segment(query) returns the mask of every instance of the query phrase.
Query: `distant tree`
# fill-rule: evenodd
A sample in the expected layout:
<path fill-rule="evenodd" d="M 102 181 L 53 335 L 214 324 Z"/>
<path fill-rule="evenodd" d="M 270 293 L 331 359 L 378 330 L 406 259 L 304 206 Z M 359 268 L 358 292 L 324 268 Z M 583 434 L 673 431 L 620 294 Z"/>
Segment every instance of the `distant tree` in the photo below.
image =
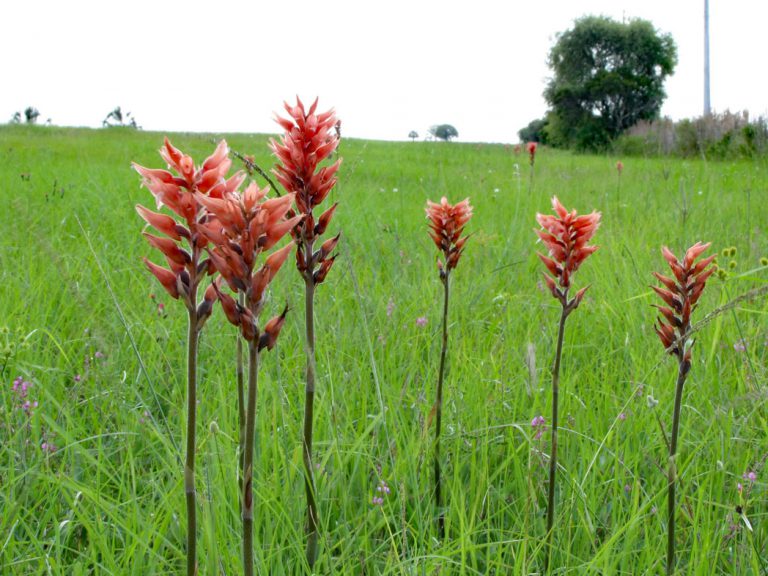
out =
<path fill-rule="evenodd" d="M 434 125 L 429 128 L 429 133 L 434 137 L 446 141 L 450 141 L 454 137 L 458 137 L 458 132 L 456 128 L 449 124 L 443 124 L 439 125 Z"/>
<path fill-rule="evenodd" d="M 17 111 L 18 112 L 15 112 L 11 120 L 12 125 L 13 124 L 20 124 L 21 122 L 21 116 L 22 118 L 21 112 Z"/>
<path fill-rule="evenodd" d="M 126 126 L 138 129 L 139 127 L 137 124 L 135 119 L 130 112 L 123 114 L 120 106 L 118 106 L 107 114 L 102 123 L 103 127 Z"/>
<path fill-rule="evenodd" d="M 587 16 L 576 21 L 572 29 L 558 35 L 557 40 L 549 55 L 549 64 L 554 74 L 543 94 L 551 107 L 547 132 L 553 144 L 584 149 L 595 149 L 603 147 L 640 120 L 651 120 L 657 117 L 666 94 L 663 87 L 665 79 L 673 73 L 677 60 L 676 45 L 671 35 L 658 33 L 649 21 L 637 19 L 622 24 L 606 17 Z"/>
<path fill-rule="evenodd" d="M 123 123 L 123 117 L 120 105 L 107 114 L 105 118 L 102 123 L 104 127 L 111 126 L 115 124 L 122 125 Z"/>
<path fill-rule="evenodd" d="M 418 132 L 414 130 L 413 130 L 409 132 L 408 137 L 413 141 L 415 141 L 419 136 Z"/>
<path fill-rule="evenodd" d="M 547 135 L 546 130 L 548 123 L 548 117 L 545 116 L 544 118 L 536 119 L 530 122 L 526 127 L 519 130 L 518 135 L 521 142 L 535 142 L 543 144 L 547 144 Z"/>
<path fill-rule="evenodd" d="M 37 118 L 40 116 L 40 112 L 34 107 L 29 107 L 25 108 L 24 113 L 26 123 L 30 124 L 34 124 L 37 122 Z"/>

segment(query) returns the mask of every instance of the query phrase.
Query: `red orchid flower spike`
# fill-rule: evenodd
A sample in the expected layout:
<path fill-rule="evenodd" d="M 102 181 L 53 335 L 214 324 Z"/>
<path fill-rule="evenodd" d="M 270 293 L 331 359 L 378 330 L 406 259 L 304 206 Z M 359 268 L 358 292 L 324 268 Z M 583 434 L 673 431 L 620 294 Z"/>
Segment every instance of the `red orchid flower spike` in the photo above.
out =
<path fill-rule="evenodd" d="M 664 302 L 664 306 L 654 305 L 660 313 L 655 330 L 668 353 L 677 357 L 682 362 L 690 363 L 691 351 L 684 341 L 690 329 L 690 317 L 702 294 L 707 280 L 715 272 L 715 267 L 710 266 L 716 254 L 696 261 L 712 244 L 698 242 L 687 250 L 683 259 L 679 261 L 667 246 L 662 248 L 662 253 L 672 271 L 674 278 L 666 277 L 656 272 L 652 273 L 664 288 L 651 286 Z"/>
<path fill-rule="evenodd" d="M 449 204 L 446 197 L 442 197 L 440 203 L 435 203 L 427 200 L 426 215 L 429 220 L 430 236 L 439 250 L 443 253 L 444 261 L 437 260 L 441 278 L 444 279 L 450 271 L 455 268 L 463 252 L 468 236 L 461 236 L 466 224 L 472 216 L 473 210 L 468 198 L 454 205 Z"/>
<path fill-rule="evenodd" d="M 187 442 L 184 469 L 184 484 L 187 512 L 187 576 L 193 576 L 198 573 L 196 557 L 196 505 L 194 471 L 196 446 L 197 360 L 199 334 L 210 315 L 217 297 L 217 288 L 214 283 L 205 290 L 202 301 L 198 305 L 198 289 L 200 282 L 214 271 L 212 259 L 203 259 L 208 240 L 200 233 L 208 218 L 208 212 L 201 199 L 213 201 L 219 199 L 242 182 L 243 176 L 238 174 L 227 180 L 226 175 L 231 165 L 227 143 L 222 140 L 212 155 L 197 167 L 192 158 L 173 146 L 167 137 L 159 153 L 170 169 L 148 169 L 133 162 L 133 168 L 143 177 L 143 183 L 154 196 L 158 209 L 165 205 L 176 217 L 150 210 L 138 204 L 136 209 L 140 216 L 162 236 L 144 233 L 151 246 L 161 252 L 167 261 L 168 269 L 145 259 L 146 266 L 172 298 L 183 300 L 188 311 L 187 368 Z"/>
<path fill-rule="evenodd" d="M 545 281 L 552 295 L 570 309 L 576 309 L 589 286 L 581 289 L 571 301 L 567 301 L 567 294 L 571 284 L 571 278 L 586 259 L 599 248 L 588 243 L 600 225 L 601 214 L 597 212 L 579 216 L 575 210 L 569 212 L 555 196 L 552 200 L 552 205 L 556 215 L 537 214 L 536 219 L 543 229 L 535 231 L 548 250 L 548 256 L 537 253 L 551 275 L 544 274 Z"/>
<path fill-rule="evenodd" d="M 319 526 L 312 456 L 315 380 L 314 295 L 316 286 L 325 280 L 336 259 L 332 254 L 339 240 L 339 235 L 325 241 L 316 250 L 315 243 L 325 232 L 335 212 L 336 204 L 327 209 L 316 220 L 314 210 L 322 203 L 336 184 L 341 158 L 330 164 L 323 165 L 338 148 L 340 137 L 340 123 L 333 109 L 323 112 L 317 112 L 317 98 L 307 110 L 298 96 L 295 107 L 285 103 L 288 118 L 276 116 L 276 120 L 285 132 L 279 141 L 271 140 L 270 146 L 278 161 L 273 171 L 277 179 L 294 198 L 299 220 L 291 232 L 296 244 L 296 266 L 305 283 L 305 322 L 307 366 L 306 371 L 303 454 L 307 503 L 306 545 L 306 559 L 311 569 L 316 561 Z"/>
<path fill-rule="evenodd" d="M 442 343 L 441 358 L 436 391 L 436 399 L 433 411 L 435 417 L 434 472 L 434 490 L 436 507 L 438 511 L 438 533 L 441 540 L 445 535 L 445 515 L 442 509 L 442 492 L 440 447 L 443 395 L 448 337 L 449 283 L 450 272 L 456 267 L 464 249 L 468 236 L 462 236 L 465 226 L 472 216 L 473 210 L 468 198 L 454 205 L 450 204 L 446 197 L 442 197 L 439 204 L 427 200 L 426 215 L 429 221 L 429 234 L 436 246 L 442 253 L 443 259 L 437 261 L 440 277 L 444 290 L 444 297 L 442 327 Z"/>
<path fill-rule="evenodd" d="M 710 247 L 710 243 L 697 242 L 687 250 L 681 261 L 666 246 L 662 248 L 662 254 L 672 271 L 673 277 L 667 277 L 655 272 L 653 274 L 663 287 L 651 286 L 663 301 L 664 305 L 654 305 L 660 313 L 654 328 L 666 351 L 678 359 L 678 374 L 676 386 L 671 433 L 669 440 L 667 554 L 667 574 L 673 574 L 675 565 L 675 525 L 677 469 L 676 458 L 683 390 L 686 379 L 691 367 L 691 350 L 693 342 L 688 340 L 690 329 L 690 316 L 697 306 L 708 279 L 717 268 L 709 265 L 714 261 L 715 255 L 698 260 L 701 255 Z"/>
<path fill-rule="evenodd" d="M 294 248 L 292 242 L 267 254 L 280 240 L 303 220 L 303 216 L 288 216 L 296 193 L 274 198 L 266 199 L 268 188 L 261 189 L 253 182 L 242 193 L 238 190 L 242 178 L 231 188 L 222 190 L 221 196 L 198 194 L 196 199 L 207 210 L 207 217 L 198 227 L 200 234 L 213 245 L 208 249 L 210 262 L 230 289 L 238 295 L 237 299 L 221 289 L 220 280 L 214 283 L 213 287 L 228 321 L 238 328 L 248 347 L 248 379 L 247 396 L 242 381 L 238 381 L 238 397 L 241 431 L 240 487 L 242 491 L 241 510 L 243 525 L 243 575 L 253 575 L 253 463 L 259 354 L 263 349 L 272 350 L 286 319 L 288 307 L 260 328 L 259 320 L 265 301 L 268 287 Z"/>
<path fill-rule="evenodd" d="M 292 232 L 297 245 L 297 267 L 307 281 L 311 278 L 313 284 L 319 284 L 324 280 L 335 259 L 330 253 L 338 241 L 338 235 L 330 248 L 320 253 L 311 253 L 314 241 L 326 231 L 337 205 L 333 205 L 322 213 L 316 223 L 313 210 L 323 202 L 337 182 L 336 174 L 341 163 L 341 158 L 329 165 L 320 167 L 321 163 L 331 157 L 338 147 L 340 137 L 338 120 L 333 109 L 321 113 L 317 112 L 317 98 L 307 110 L 299 98 L 295 106 L 284 103 L 289 118 L 276 116 L 275 120 L 285 131 L 280 142 L 271 139 L 270 146 L 279 162 L 273 171 L 277 179 L 288 192 L 294 194 L 297 212 L 304 217 L 301 222 Z"/>
<path fill-rule="evenodd" d="M 529 155 L 529 161 L 531 166 L 533 166 L 535 162 L 535 157 L 537 150 L 537 142 L 528 142 L 526 147 Z"/>
<path fill-rule="evenodd" d="M 172 298 L 182 300 L 190 311 L 197 307 L 197 320 L 200 328 L 209 316 L 216 298 L 214 290 L 210 287 L 205 291 L 203 302 L 198 306 L 196 300 L 197 285 L 206 275 L 214 273 L 209 259 L 201 261 L 207 242 L 199 233 L 199 228 L 205 220 L 207 211 L 199 201 L 199 197 L 220 197 L 229 189 L 238 185 L 244 176 L 236 175 L 228 180 L 224 179 L 231 165 L 228 155 L 229 150 L 225 140 L 221 141 L 212 155 L 205 160 L 202 165 L 196 166 L 192 158 L 179 150 L 166 138 L 160 152 L 161 156 L 176 173 L 162 169 L 150 169 L 133 162 L 132 167 L 142 176 L 144 185 L 148 188 L 155 198 L 158 209 L 166 205 L 178 218 L 152 211 L 141 205 L 136 206 L 137 211 L 147 224 L 164 236 L 144 233 L 150 245 L 162 253 L 166 260 L 168 269 L 158 265 L 145 258 L 144 263 Z"/>
<path fill-rule="evenodd" d="M 272 348 L 283 323 L 274 322 L 266 324 L 263 335 L 258 328 L 258 318 L 262 310 L 267 288 L 289 255 L 293 247 L 292 242 L 268 255 L 261 266 L 257 266 L 259 256 L 273 248 L 278 241 L 301 221 L 301 216 L 286 218 L 294 199 L 292 194 L 265 200 L 268 188 L 261 189 L 253 182 L 242 194 L 238 190 L 226 191 L 223 198 L 216 198 L 200 195 L 197 200 L 208 210 L 208 219 L 199 227 L 200 233 L 213 245 L 208 251 L 212 264 L 233 292 L 244 294 L 244 307 L 231 296 L 221 291 L 218 282 L 214 287 L 228 320 L 239 328 L 244 339 L 248 341 L 259 340 L 259 350 L 265 347 Z M 286 309 L 280 317 L 285 318 Z"/>

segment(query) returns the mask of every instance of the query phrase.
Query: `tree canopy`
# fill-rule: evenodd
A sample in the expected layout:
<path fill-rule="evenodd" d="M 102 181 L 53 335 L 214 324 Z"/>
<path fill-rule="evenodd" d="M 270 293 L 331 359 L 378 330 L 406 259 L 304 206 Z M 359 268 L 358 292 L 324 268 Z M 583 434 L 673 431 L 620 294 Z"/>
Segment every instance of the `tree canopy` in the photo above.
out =
<path fill-rule="evenodd" d="M 622 24 L 606 17 L 588 16 L 576 21 L 572 29 L 559 34 L 549 56 L 549 65 L 554 74 L 543 94 L 551 107 L 548 117 L 547 137 L 553 144 L 586 149 L 601 148 L 640 120 L 651 120 L 657 117 L 666 94 L 663 85 L 666 78 L 673 73 L 677 60 L 676 45 L 671 35 L 659 33 L 650 22 L 638 18 Z"/>
<path fill-rule="evenodd" d="M 449 141 L 454 137 L 458 137 L 458 133 L 457 129 L 453 126 L 449 124 L 442 124 L 440 125 L 434 125 L 429 128 L 429 133 L 434 137 L 442 140 Z"/>

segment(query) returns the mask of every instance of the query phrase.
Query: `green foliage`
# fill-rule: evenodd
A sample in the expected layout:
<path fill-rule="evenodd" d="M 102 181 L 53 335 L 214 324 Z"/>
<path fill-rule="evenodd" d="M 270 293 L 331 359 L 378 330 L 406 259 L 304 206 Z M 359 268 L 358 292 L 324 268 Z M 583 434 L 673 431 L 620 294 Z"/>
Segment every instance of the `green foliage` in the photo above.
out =
<path fill-rule="evenodd" d="M 31 124 L 36 124 L 37 120 L 41 113 L 34 107 L 30 106 L 25 109 L 24 112 L 26 123 Z"/>
<path fill-rule="evenodd" d="M 518 136 L 521 142 L 535 142 L 543 144 L 548 144 L 547 132 L 549 119 L 546 115 L 544 118 L 532 120 L 527 126 L 518 131 Z"/>
<path fill-rule="evenodd" d="M 732 113 L 727 112 L 674 122 L 666 118 L 649 122 L 642 121 L 625 132 L 613 143 L 612 148 L 617 154 L 638 156 L 661 155 L 672 155 L 682 157 L 703 157 L 715 159 L 754 158 L 768 153 L 768 119 L 761 117 L 752 121 L 746 113 Z"/>
<path fill-rule="evenodd" d="M 342 230 L 337 267 L 318 298 L 317 486 L 323 537 L 315 574 L 542 574 L 548 432 L 537 440 L 529 422 L 550 405 L 549 379 L 558 311 L 550 295 L 541 289 L 534 214 L 550 211 L 549 198 L 555 191 L 568 207 L 604 212 L 595 240 L 602 247 L 579 272 L 581 285 L 593 285 L 566 332 L 562 378 L 558 523 L 552 564 L 558 574 L 657 574 L 664 558 L 667 449 L 656 418 L 668 428 L 675 382 L 655 334 L 651 270 L 664 270 L 661 243 L 680 251 L 698 239 L 713 241 L 712 253 L 735 245 L 740 266 L 723 282 L 712 278 L 696 312 L 697 320 L 725 301 L 766 282 L 767 269 L 755 270 L 768 252 L 768 206 L 757 194 L 768 189 L 768 162 L 762 157 L 725 163 L 663 158 L 625 160 L 618 201 L 615 160 L 548 149 L 537 161 L 534 188 L 518 187 L 504 146 L 349 140 L 340 143 L 344 165 L 333 193 L 340 204 L 330 231 Z M 184 440 L 184 306 L 164 295 L 140 262 L 149 252 L 134 204 L 154 205 L 128 161 L 154 165 L 163 134 L 129 130 L 45 129 L 24 124 L 0 127 L 0 184 L 9 221 L 0 240 L 0 340 L 13 346 L 0 386 L 0 575 L 180 574 L 184 556 L 183 476 L 177 460 Z M 766 435 L 768 430 L 767 302 L 756 299 L 718 317 L 695 336 L 694 365 L 685 394 L 678 466 L 680 478 L 679 574 L 761 574 L 768 554 Z M 289 301 L 292 308 L 276 349 L 264 358 L 260 377 L 255 490 L 257 565 L 260 574 L 310 574 L 303 564 L 304 493 L 301 446 L 304 388 L 303 282 L 287 262 L 272 288 L 270 307 Z M 200 574 L 240 574 L 237 416 L 234 367 L 235 332 L 216 309 L 201 340 L 198 476 Z M 445 195 L 454 202 L 469 196 L 475 209 L 464 254 L 453 278 L 443 437 L 446 540 L 434 539 L 435 511 L 430 490 L 432 431 L 428 426 L 440 353 L 440 283 L 424 214 L 425 201 Z M 228 143 L 267 170 L 274 164 L 264 135 L 231 134 Z M 10 393 L 17 374 L 34 383 L 29 399 L 40 402 L 28 426 Z M 213 135 L 175 134 L 172 141 L 197 159 L 211 152 Z M 392 489 L 381 506 L 371 504 L 381 479 Z M 751 533 L 734 509 L 738 504 L 753 524 Z M 43 453 L 42 442 L 55 443 L 56 452 Z M 756 483 L 741 477 L 754 468 Z"/>
<path fill-rule="evenodd" d="M 102 122 L 102 127 L 130 127 L 136 129 L 140 129 L 136 121 L 135 117 L 133 117 L 131 112 L 123 113 L 121 107 L 118 106 L 109 112 Z"/>
<path fill-rule="evenodd" d="M 446 141 L 450 141 L 452 137 L 453 138 L 459 136 L 457 129 L 453 126 L 449 124 L 443 124 L 439 125 L 434 125 L 429 128 L 429 134 L 438 139 Z"/>
<path fill-rule="evenodd" d="M 666 94 L 663 87 L 664 81 L 674 70 L 677 60 L 675 43 L 670 35 L 657 32 L 649 21 L 634 19 L 626 23 L 617 22 L 605 17 L 587 16 L 576 21 L 572 29 L 558 35 L 557 41 L 549 54 L 549 63 L 554 75 L 543 94 L 551 107 L 548 133 L 552 144 L 589 150 L 603 149 L 625 130 L 640 120 L 649 120 L 657 117 Z"/>

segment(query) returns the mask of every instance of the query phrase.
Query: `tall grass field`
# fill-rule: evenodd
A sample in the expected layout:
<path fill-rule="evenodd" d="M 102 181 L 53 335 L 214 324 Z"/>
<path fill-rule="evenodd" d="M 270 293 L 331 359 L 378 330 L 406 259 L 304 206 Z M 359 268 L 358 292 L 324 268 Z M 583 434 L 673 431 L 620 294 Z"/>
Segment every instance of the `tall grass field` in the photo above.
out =
<path fill-rule="evenodd" d="M 592 286 L 566 330 L 561 370 L 557 500 L 551 574 L 659 574 L 665 571 L 667 456 L 677 366 L 656 337 L 652 270 L 667 274 L 662 245 L 679 255 L 698 240 L 711 242 L 721 271 L 710 279 L 692 322 L 768 283 L 768 163 L 765 159 L 727 162 L 582 156 L 540 147 L 532 175 L 526 152 L 500 145 L 424 142 L 392 143 L 344 139 L 338 149 L 343 161 L 332 200 L 340 203 L 328 234 L 342 233 L 336 265 L 316 296 L 317 395 L 315 401 L 315 456 L 320 542 L 314 573 L 363 575 L 539 574 L 544 572 L 551 381 L 559 308 L 543 281 L 535 215 L 550 212 L 552 195 L 579 212 L 601 211 L 603 221 L 593 241 L 601 247 L 579 271 L 575 287 Z M 159 261 L 141 236 L 143 223 L 133 206 L 155 206 L 130 163 L 159 168 L 163 134 L 116 128 L 103 130 L 2 126 L 0 130 L 0 375 L 0 575 L 168 575 L 182 573 L 185 563 L 184 455 L 186 314 L 141 264 L 142 255 Z M 768 298 L 742 299 L 713 316 L 694 334 L 693 363 L 684 391 L 678 452 L 677 558 L 679 574 L 768 575 Z M 305 499 L 301 443 L 304 391 L 303 284 L 290 259 L 272 286 L 267 317 L 279 313 L 287 297 L 291 310 L 276 349 L 261 358 L 254 481 L 255 561 L 258 574 L 309 574 L 304 552 Z M 200 342 L 197 472 L 199 574 L 241 573 L 235 333 L 217 306 Z M 454 203 L 468 196 L 475 209 L 464 254 L 452 277 L 441 445 L 445 538 L 438 539 L 432 483 L 432 412 L 441 346 L 442 289 L 423 208 L 443 196 Z M 209 155 L 220 137 L 268 171 L 274 164 L 265 135 L 174 134 L 171 141 L 199 161 Z"/>

